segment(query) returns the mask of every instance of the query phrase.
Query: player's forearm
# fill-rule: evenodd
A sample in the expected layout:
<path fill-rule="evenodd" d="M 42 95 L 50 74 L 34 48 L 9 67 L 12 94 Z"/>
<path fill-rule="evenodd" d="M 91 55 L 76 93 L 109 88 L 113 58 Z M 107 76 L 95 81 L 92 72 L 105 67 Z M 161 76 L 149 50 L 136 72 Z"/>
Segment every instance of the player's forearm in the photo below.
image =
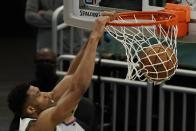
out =
<path fill-rule="evenodd" d="M 86 42 L 80 50 L 77 55 L 72 61 L 65 77 L 66 77 L 74 73 L 76 70 L 78 66 L 79 65 L 82 58 L 84 54 L 84 52 L 86 48 L 87 42 Z M 52 93 L 53 91 L 53 99 L 58 100 L 64 93 L 67 89 L 65 86 L 57 86 L 53 89 Z"/>
<path fill-rule="evenodd" d="M 89 41 L 87 41 L 80 50 L 74 59 L 73 59 L 67 72 L 67 75 L 72 74 L 75 72 L 84 54 L 85 48 L 86 50 L 86 46 L 88 42 Z"/>
<path fill-rule="evenodd" d="M 77 82 L 79 82 L 79 85 L 81 85 L 77 88 L 83 88 L 83 86 L 85 91 L 87 87 L 88 87 L 92 77 L 94 70 L 95 61 L 97 45 L 98 45 L 99 39 L 96 35 L 91 35 L 89 38 L 87 46 L 85 50 L 84 56 L 83 56 L 81 61 L 75 73 L 74 72 L 74 76 Z"/>

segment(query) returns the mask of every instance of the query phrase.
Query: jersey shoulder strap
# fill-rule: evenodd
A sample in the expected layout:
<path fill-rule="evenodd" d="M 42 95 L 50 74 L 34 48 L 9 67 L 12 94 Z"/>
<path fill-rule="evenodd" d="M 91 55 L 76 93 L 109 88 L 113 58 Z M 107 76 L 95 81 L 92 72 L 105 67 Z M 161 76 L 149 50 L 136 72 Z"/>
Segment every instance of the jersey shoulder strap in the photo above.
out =
<path fill-rule="evenodd" d="M 32 122 L 33 124 L 36 120 L 37 119 L 27 118 L 22 118 L 24 119 L 20 118 L 20 120 L 19 131 L 28 131 L 29 129 L 32 125 Z"/>

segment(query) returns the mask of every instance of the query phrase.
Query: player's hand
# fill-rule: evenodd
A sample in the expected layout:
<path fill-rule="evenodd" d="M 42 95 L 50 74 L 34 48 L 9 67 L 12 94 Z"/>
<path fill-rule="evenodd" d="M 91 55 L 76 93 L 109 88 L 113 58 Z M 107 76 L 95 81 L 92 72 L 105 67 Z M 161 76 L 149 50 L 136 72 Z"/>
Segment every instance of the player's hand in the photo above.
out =
<path fill-rule="evenodd" d="M 117 13 L 114 11 L 111 12 L 107 11 L 103 11 L 102 13 L 101 11 L 101 16 L 109 16 L 110 17 L 110 21 L 114 20 L 117 16 Z"/>
<path fill-rule="evenodd" d="M 99 40 L 101 38 L 104 32 L 105 27 L 107 23 L 108 22 L 114 19 L 115 17 L 115 13 L 113 12 L 102 12 L 100 17 L 99 17 L 96 19 L 92 33 L 92 35 L 98 38 Z"/>

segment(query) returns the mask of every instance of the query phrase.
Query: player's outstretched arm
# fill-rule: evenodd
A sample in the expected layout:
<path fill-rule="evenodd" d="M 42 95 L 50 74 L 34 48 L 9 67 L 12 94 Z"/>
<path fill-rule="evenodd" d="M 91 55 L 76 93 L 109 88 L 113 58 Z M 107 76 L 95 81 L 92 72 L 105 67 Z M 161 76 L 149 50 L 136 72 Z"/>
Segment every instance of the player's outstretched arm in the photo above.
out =
<path fill-rule="evenodd" d="M 109 17 L 107 16 L 103 16 L 101 17 L 100 17 L 96 20 L 94 28 L 90 35 L 84 54 L 76 70 L 72 75 L 68 76 L 70 80 L 68 89 L 71 89 L 65 92 L 62 97 L 57 104 L 57 109 L 55 114 L 59 112 L 65 113 L 64 114 L 64 118 L 62 114 L 57 118 L 58 115 L 55 115 L 55 116 L 58 120 L 61 116 L 63 120 L 68 113 L 77 105 L 81 97 L 85 92 L 89 86 L 94 70 L 95 61 L 96 53 L 97 46 L 99 41 L 103 34 L 106 23 L 107 22 L 109 21 Z M 60 86 L 63 86 L 67 84 L 67 82 L 65 83 L 60 83 L 59 87 Z M 63 78 L 66 79 L 66 78 L 67 77 Z"/>
<path fill-rule="evenodd" d="M 82 47 L 76 56 L 72 61 L 67 72 L 65 77 L 71 75 L 75 72 L 79 65 L 82 58 L 84 54 L 84 52 L 88 43 L 88 40 Z M 52 91 L 53 99 L 56 101 L 61 97 L 66 90 L 67 89 L 64 85 L 63 87 L 61 86 L 56 86 Z"/>
<path fill-rule="evenodd" d="M 89 86 L 93 74 L 95 62 L 96 53 L 96 49 L 99 41 L 103 34 L 106 23 L 110 20 L 110 16 L 102 16 L 98 18 L 97 17 L 96 23 L 95 21 L 94 27 L 89 37 L 87 45 L 84 53 L 79 65 L 74 73 L 63 78 L 57 85 L 60 88 L 65 88 L 67 89 L 59 100 L 58 102 L 57 100 L 56 106 L 47 109 L 40 114 L 37 121 L 36 121 L 34 125 L 31 129 L 31 131 L 35 131 L 52 130 L 56 127 L 56 125 L 62 122 L 65 118 L 69 116 L 70 113 L 75 107 L 79 102 L 81 97 L 85 92 Z"/>
<path fill-rule="evenodd" d="M 75 73 L 75 72 L 79 66 L 81 61 L 84 56 L 84 53 L 88 44 L 91 43 L 92 43 L 92 39 L 93 37 L 97 37 L 99 41 L 102 36 L 102 33 L 104 32 L 100 32 L 98 31 L 103 31 L 105 26 L 103 28 L 99 28 L 102 26 L 97 26 L 95 25 L 93 30 L 88 40 L 83 46 L 78 53 L 75 58 L 71 63 L 67 73 L 65 77 L 68 75 L 70 75 L 74 73 Z M 57 101 L 67 89 L 65 86 L 59 86 L 57 85 L 53 90 L 51 94 L 54 94 L 52 95 L 54 100 Z M 115 17 L 115 13 L 113 12 L 103 12 L 101 17 L 98 20 L 97 18 L 96 24 L 102 24 L 98 22 L 100 22 L 104 21 L 100 19 L 104 18 L 105 20 L 104 16 L 108 17 L 109 19 L 113 19 Z M 91 41 L 91 42 L 89 41 L 90 39 Z"/>

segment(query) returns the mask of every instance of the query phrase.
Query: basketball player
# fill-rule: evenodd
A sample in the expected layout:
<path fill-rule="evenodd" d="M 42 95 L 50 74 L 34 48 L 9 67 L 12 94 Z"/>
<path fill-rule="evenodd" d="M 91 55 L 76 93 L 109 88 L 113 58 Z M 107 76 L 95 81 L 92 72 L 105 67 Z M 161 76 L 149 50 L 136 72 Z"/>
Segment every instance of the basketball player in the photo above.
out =
<path fill-rule="evenodd" d="M 8 96 L 8 103 L 9 107 L 16 115 L 20 117 L 20 122 L 19 131 L 83 131 L 79 124 L 75 122 L 74 112 L 82 96 L 85 92 L 89 86 L 93 72 L 95 63 L 96 49 L 99 41 L 103 34 L 105 25 L 115 14 L 111 12 L 103 12 L 103 15 L 97 18 L 95 22 L 94 27 L 91 33 L 87 42 L 81 49 L 76 57 L 72 62 L 68 70 L 68 73 L 64 77 L 55 87 L 51 92 L 41 92 L 38 87 L 26 84 L 23 84 L 13 89 Z"/>

